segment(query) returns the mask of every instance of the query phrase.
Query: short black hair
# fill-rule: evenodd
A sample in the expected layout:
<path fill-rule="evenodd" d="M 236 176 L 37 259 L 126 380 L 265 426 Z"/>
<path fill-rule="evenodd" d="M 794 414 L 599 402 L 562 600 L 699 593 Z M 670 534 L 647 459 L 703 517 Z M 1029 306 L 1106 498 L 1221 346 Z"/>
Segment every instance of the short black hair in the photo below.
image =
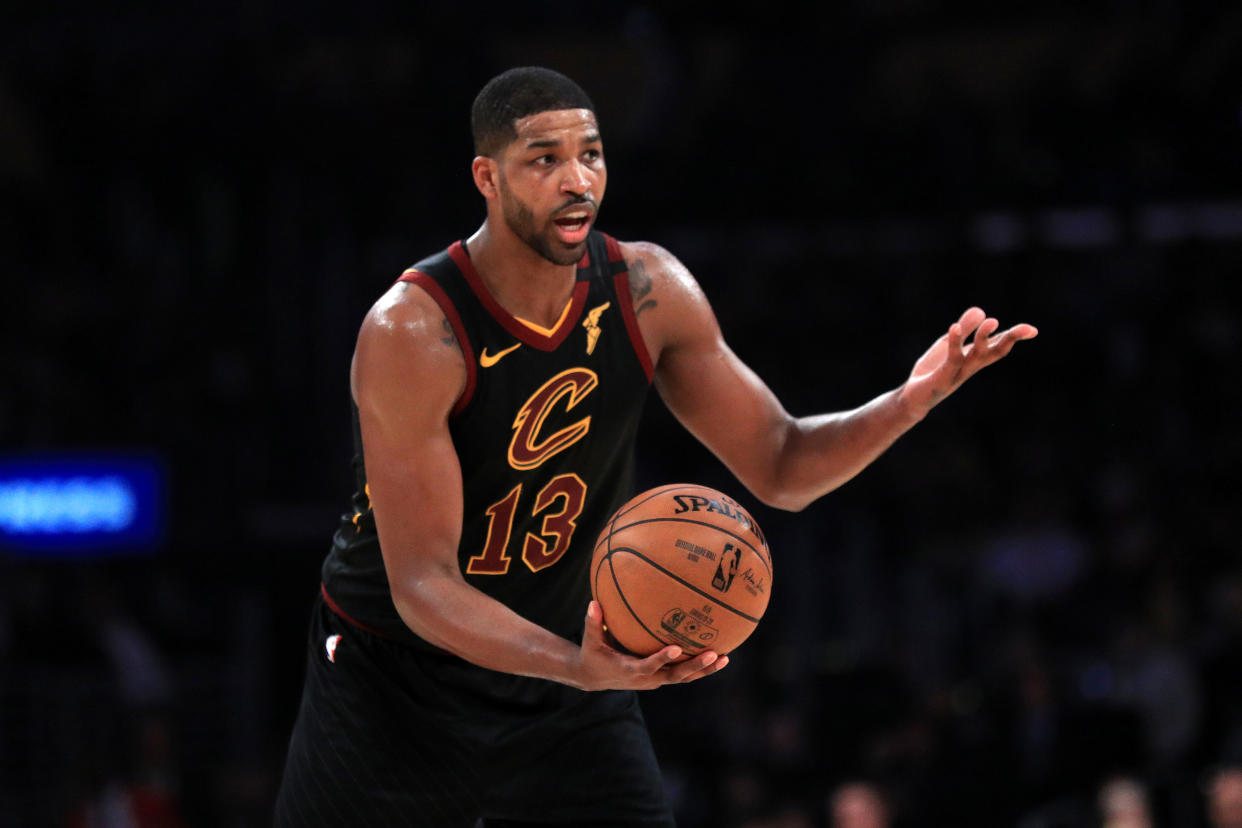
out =
<path fill-rule="evenodd" d="M 560 73 L 543 67 L 516 67 L 508 70 L 490 80 L 476 96 L 471 109 L 471 125 L 476 155 L 495 156 L 517 137 L 515 121 L 538 112 L 568 109 L 587 109 L 594 112 L 595 108 L 590 98 L 577 83 Z"/>

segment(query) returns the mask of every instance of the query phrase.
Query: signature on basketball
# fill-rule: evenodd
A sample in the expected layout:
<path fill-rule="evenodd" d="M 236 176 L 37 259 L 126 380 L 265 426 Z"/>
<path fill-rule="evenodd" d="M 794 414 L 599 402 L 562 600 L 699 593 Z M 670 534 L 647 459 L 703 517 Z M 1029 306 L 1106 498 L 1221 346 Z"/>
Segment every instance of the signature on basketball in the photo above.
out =
<path fill-rule="evenodd" d="M 757 595 L 766 591 L 765 579 L 762 573 L 757 574 L 753 568 L 749 568 L 739 576 L 746 585 L 746 589 L 754 595 Z"/>
<path fill-rule="evenodd" d="M 740 505 L 728 498 L 712 499 L 699 495 L 691 495 L 675 494 L 672 499 L 678 504 L 673 514 L 680 514 L 695 511 L 715 512 L 731 518 L 756 535 L 762 544 L 766 547 L 766 539 L 756 523 Z"/>

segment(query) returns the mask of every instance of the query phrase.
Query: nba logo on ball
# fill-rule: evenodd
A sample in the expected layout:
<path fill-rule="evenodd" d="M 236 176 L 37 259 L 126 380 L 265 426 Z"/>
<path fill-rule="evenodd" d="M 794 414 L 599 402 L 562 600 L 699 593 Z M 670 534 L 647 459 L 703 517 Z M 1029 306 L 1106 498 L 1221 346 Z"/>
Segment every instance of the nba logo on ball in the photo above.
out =
<path fill-rule="evenodd" d="M 737 501 L 716 490 L 692 484 L 674 484 L 645 491 L 624 505 L 612 516 L 594 547 L 590 573 L 592 595 L 601 606 L 607 631 L 621 648 L 635 655 L 649 655 L 671 644 L 682 648 L 686 659 L 709 648 L 722 656 L 738 646 L 752 633 L 769 604 L 772 562 L 765 537 L 752 517 Z M 730 591 L 739 575 L 747 589 Z"/>
<path fill-rule="evenodd" d="M 726 543 L 714 576 L 712 582 L 713 587 L 723 592 L 727 592 L 731 585 L 736 574 L 741 555 L 741 549 L 730 543 Z"/>

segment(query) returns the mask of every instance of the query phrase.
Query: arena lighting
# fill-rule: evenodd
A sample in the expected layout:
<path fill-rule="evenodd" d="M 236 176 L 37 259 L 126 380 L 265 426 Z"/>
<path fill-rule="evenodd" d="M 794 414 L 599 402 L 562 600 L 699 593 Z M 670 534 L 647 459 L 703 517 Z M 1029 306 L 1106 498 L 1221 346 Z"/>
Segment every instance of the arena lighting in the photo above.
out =
<path fill-rule="evenodd" d="M 164 523 L 164 477 L 161 463 L 150 455 L 52 455 L 0 457 L 0 549 L 17 556 L 47 558 L 113 556 L 150 553 L 160 539 Z"/>

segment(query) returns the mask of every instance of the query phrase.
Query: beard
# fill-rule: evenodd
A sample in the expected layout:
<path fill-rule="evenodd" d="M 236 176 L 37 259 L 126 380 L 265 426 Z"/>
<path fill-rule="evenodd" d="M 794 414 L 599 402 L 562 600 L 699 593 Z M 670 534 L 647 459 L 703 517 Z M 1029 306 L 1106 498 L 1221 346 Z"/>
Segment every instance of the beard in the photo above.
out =
<path fill-rule="evenodd" d="M 576 245 L 566 246 L 547 225 L 552 225 L 550 220 L 542 231 L 538 228 L 533 211 L 508 189 L 502 175 L 499 182 L 503 215 L 507 226 L 524 242 L 539 255 L 554 264 L 563 266 L 577 264 L 585 254 L 587 246 L 586 240 Z"/>

